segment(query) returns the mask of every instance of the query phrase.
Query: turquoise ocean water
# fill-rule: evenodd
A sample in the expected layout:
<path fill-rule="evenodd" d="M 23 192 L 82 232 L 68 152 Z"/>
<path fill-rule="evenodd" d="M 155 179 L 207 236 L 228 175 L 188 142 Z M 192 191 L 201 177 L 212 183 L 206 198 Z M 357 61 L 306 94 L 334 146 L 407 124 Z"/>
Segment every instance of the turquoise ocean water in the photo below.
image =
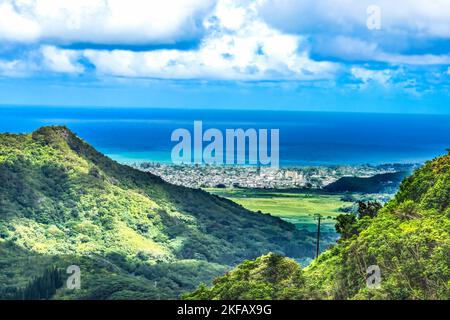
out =
<path fill-rule="evenodd" d="M 416 115 L 349 113 L 266 111 L 148 109 L 136 108 L 99 108 L 15 107 L 2 106 L 0 110 L 0 132 L 12 132 L 17 133 L 30 132 L 44 125 L 65 125 L 102 152 L 121 162 L 136 162 L 147 161 L 170 162 L 171 149 L 176 144 L 170 140 L 171 132 L 178 128 L 193 129 L 193 121 L 198 120 L 203 122 L 204 129 L 217 128 L 222 130 L 239 128 L 280 129 L 280 161 L 282 166 L 304 165 L 357 164 L 369 163 L 373 164 L 403 162 L 421 162 L 445 153 L 445 149 L 450 147 L 450 116 L 434 115 Z"/>

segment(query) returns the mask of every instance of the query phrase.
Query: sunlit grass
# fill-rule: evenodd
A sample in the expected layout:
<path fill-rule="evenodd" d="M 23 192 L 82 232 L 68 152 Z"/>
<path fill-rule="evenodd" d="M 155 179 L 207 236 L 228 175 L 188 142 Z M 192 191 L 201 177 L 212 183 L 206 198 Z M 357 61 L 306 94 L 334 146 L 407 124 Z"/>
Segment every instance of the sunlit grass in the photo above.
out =
<path fill-rule="evenodd" d="M 314 214 L 320 214 L 323 218 L 323 224 L 325 229 L 329 230 L 334 228 L 335 217 L 340 214 L 339 208 L 345 206 L 345 202 L 341 201 L 341 195 L 333 194 L 325 194 L 302 192 L 304 193 L 263 190 L 239 189 L 207 189 L 207 191 L 229 199 L 239 204 L 252 211 L 259 211 L 279 217 L 294 224 L 299 228 L 305 228 L 309 230 L 314 230 L 316 225 L 314 218 Z"/>

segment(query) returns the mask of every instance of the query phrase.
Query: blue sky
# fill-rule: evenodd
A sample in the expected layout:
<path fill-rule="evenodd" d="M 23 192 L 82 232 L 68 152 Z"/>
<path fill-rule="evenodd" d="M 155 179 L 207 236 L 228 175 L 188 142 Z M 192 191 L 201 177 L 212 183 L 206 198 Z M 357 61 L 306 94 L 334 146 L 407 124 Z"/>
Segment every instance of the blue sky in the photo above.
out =
<path fill-rule="evenodd" d="M 148 0 L 96 0 L 82 1 L 60 0 L 0 0 L 0 104 L 75 106 L 107 106 L 189 108 L 281 109 L 333 111 L 415 113 L 450 113 L 450 1 L 442 0 L 377 1 L 353 0 L 242 0 L 167 0 L 163 2 Z"/>

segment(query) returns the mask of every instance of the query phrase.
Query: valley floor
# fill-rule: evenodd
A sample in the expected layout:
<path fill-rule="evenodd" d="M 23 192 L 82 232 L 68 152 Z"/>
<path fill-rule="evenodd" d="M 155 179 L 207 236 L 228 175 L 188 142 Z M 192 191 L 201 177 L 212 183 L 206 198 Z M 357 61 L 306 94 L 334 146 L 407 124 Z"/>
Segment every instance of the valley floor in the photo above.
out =
<path fill-rule="evenodd" d="M 297 229 L 306 230 L 313 233 L 317 232 L 317 220 L 314 215 L 321 214 L 321 252 L 337 242 L 339 236 L 335 230 L 336 217 L 341 214 L 351 212 L 356 212 L 358 201 L 369 201 L 377 200 L 382 202 L 393 196 L 389 194 L 336 193 L 331 193 L 314 190 L 287 190 L 265 189 L 227 188 L 206 188 L 205 191 L 231 200 L 254 212 L 260 212 L 274 216 L 279 217 L 284 220 L 295 225 Z"/>

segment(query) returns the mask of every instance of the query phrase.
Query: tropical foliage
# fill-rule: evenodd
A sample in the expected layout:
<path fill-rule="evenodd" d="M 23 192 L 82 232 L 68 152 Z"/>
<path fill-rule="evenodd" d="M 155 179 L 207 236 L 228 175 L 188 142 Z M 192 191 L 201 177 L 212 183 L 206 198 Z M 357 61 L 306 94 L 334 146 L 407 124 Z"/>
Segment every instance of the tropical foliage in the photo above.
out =
<path fill-rule="evenodd" d="M 379 205 L 372 203 L 360 205 L 359 217 L 350 214 L 339 217 L 336 228 L 343 235 L 338 244 L 324 253 L 309 266 L 303 270 L 290 259 L 270 255 L 246 262 L 224 276 L 215 280 L 213 287 L 200 286 L 194 293 L 184 296 L 189 299 L 295 299 L 299 298 L 306 299 L 450 299 L 450 155 L 446 155 L 429 162 L 403 182 L 397 195 L 380 210 Z M 367 286 L 368 266 L 379 266 L 381 273 L 381 282 L 378 288 Z M 273 278 L 269 260 L 274 260 L 282 272 L 279 278 Z"/>
<path fill-rule="evenodd" d="M 77 291 L 57 290 L 55 298 L 115 299 L 124 298 L 176 298 L 182 293 L 193 289 L 201 282 L 209 283 L 212 279 L 244 260 L 254 258 L 271 251 L 298 258 L 312 256 L 314 252 L 310 234 L 306 231 L 299 231 L 292 225 L 269 215 L 255 214 L 232 202 L 202 191 L 170 185 L 157 177 L 119 164 L 105 157 L 64 127 L 44 127 L 31 134 L 0 134 L 0 288 L 1 292 L 21 291 L 54 266 L 64 271 L 70 265 L 79 265 L 82 272 L 82 289 Z"/>

